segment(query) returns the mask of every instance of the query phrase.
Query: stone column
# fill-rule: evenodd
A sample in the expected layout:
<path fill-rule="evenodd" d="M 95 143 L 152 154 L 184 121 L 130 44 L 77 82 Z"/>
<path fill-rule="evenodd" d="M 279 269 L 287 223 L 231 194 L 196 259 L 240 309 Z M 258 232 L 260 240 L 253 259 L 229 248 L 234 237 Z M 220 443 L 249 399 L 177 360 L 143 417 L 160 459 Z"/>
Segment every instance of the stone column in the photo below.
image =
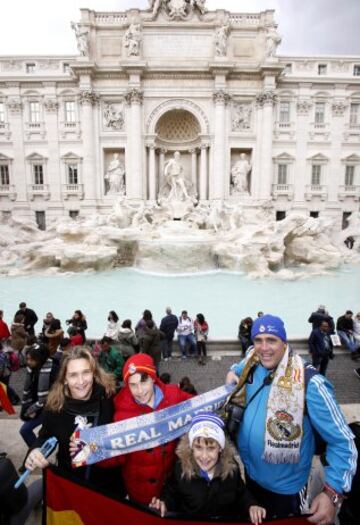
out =
<path fill-rule="evenodd" d="M 14 160 L 11 171 L 11 184 L 15 185 L 16 199 L 17 203 L 27 204 L 26 205 L 25 209 L 28 210 L 27 201 L 27 184 L 31 184 L 31 180 L 27 181 L 26 176 L 25 151 L 24 144 L 23 121 L 23 104 L 19 95 L 14 96 L 11 94 L 7 102 L 7 108 L 9 116 L 10 129 L 12 136 L 17 138 L 13 142 L 13 154 Z M 15 86 L 17 93 L 18 91 L 18 86 Z M 20 206 L 16 205 L 17 209 Z"/>
<path fill-rule="evenodd" d="M 276 98 L 274 91 L 265 91 L 258 96 L 257 99 L 258 104 L 262 107 L 261 144 L 261 150 L 259 172 L 261 179 L 261 184 L 259 194 L 259 198 L 262 200 L 267 200 L 271 198 L 271 189 L 273 176 L 272 159 L 273 124 L 273 108 Z"/>
<path fill-rule="evenodd" d="M 141 90 L 133 88 L 126 93 L 126 100 L 130 107 L 130 128 L 128 136 L 128 149 L 127 154 L 129 157 L 130 177 L 128 177 L 127 192 L 127 197 L 131 199 L 144 199 L 143 178 L 143 157 L 142 134 L 142 124 L 141 111 L 143 95 Z"/>
<path fill-rule="evenodd" d="M 156 174 L 155 149 L 155 145 L 151 144 L 148 148 L 149 150 L 149 198 L 152 202 L 156 200 Z"/>
<path fill-rule="evenodd" d="M 46 125 L 49 157 L 47 165 L 47 182 L 51 191 L 50 198 L 53 201 L 60 201 L 61 199 L 62 184 L 63 178 L 63 170 L 64 168 L 61 162 L 59 164 L 60 153 L 59 153 L 58 130 L 58 112 L 59 104 L 56 99 L 56 95 L 54 91 L 54 86 L 49 86 L 49 91 L 44 101 L 44 108 L 46 115 L 45 121 Z"/>
<path fill-rule="evenodd" d="M 309 116 L 313 106 L 311 100 L 308 98 L 300 98 L 296 105 L 297 118 L 296 147 L 296 165 L 291 167 L 294 171 L 292 181 L 294 185 L 294 206 L 300 211 L 305 209 L 307 213 L 307 205 L 304 201 L 304 197 L 308 180 L 309 166 L 307 161 L 308 149 Z"/>
<path fill-rule="evenodd" d="M 159 171 L 158 175 L 159 187 L 160 189 L 163 182 L 163 177 L 165 162 L 165 155 L 167 151 L 165 148 L 161 148 L 160 150 L 159 159 Z"/>
<path fill-rule="evenodd" d="M 200 163 L 200 175 L 199 192 L 199 196 L 200 200 L 206 200 L 207 198 L 207 157 L 208 145 L 206 144 L 201 144 Z"/>
<path fill-rule="evenodd" d="M 191 181 L 196 191 L 197 191 L 197 150 L 195 149 L 191 149 L 193 150 L 189 150 L 189 152 L 191 155 Z"/>
<path fill-rule="evenodd" d="M 219 90 L 214 93 L 215 113 L 215 132 L 213 154 L 213 171 L 209 183 L 209 198 L 214 200 L 217 199 L 222 199 L 224 196 L 224 179 L 226 167 L 225 136 L 225 107 L 230 98 L 226 91 L 222 90 Z"/>
<path fill-rule="evenodd" d="M 94 129 L 93 107 L 98 103 L 98 97 L 92 89 L 87 89 L 80 92 L 80 102 L 82 106 L 82 121 L 83 153 L 83 172 L 82 174 L 84 186 L 85 199 L 95 200 L 97 196 L 96 193 L 96 179 L 95 156 Z"/>

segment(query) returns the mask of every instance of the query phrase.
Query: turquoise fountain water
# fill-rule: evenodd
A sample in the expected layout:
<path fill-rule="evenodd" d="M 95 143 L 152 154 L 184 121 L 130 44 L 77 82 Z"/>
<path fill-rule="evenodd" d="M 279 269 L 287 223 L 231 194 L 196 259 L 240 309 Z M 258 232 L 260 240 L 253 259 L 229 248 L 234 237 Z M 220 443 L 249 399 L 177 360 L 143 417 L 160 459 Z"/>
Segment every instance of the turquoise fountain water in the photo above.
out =
<path fill-rule="evenodd" d="M 82 309 L 88 320 L 88 336 L 100 337 L 105 330 L 108 311 L 114 309 L 121 319 L 130 318 L 135 324 L 146 307 L 153 312 L 155 321 L 159 322 L 167 305 L 171 306 L 176 315 L 186 308 L 192 318 L 199 312 L 204 314 L 210 325 L 210 338 L 235 339 L 240 319 L 249 315 L 253 317 L 261 310 L 282 316 L 291 337 L 307 336 L 309 332 L 308 315 L 320 304 L 325 304 L 335 319 L 347 309 L 360 310 L 360 267 L 345 266 L 329 275 L 293 281 L 283 281 L 272 279 L 250 280 L 244 275 L 217 271 L 202 274 L 170 276 L 146 274 L 132 269 L 122 269 L 98 273 L 84 273 L 42 277 L 38 276 L 0 277 L 0 307 L 5 313 L 5 320 L 10 323 L 20 301 L 26 301 L 29 307 L 33 308 L 41 320 L 49 310 L 63 322 L 72 315 L 74 309 Z M 43 323 L 38 322 L 36 328 L 39 332 Z"/>

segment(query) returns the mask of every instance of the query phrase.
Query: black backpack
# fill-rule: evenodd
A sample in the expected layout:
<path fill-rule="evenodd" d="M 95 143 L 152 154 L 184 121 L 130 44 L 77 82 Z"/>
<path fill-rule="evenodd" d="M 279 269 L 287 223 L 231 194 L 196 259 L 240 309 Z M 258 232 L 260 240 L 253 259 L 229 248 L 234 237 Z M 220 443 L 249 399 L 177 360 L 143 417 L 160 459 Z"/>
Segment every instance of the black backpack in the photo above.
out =
<path fill-rule="evenodd" d="M 0 523 L 2 523 L 2 519 L 8 518 L 14 514 L 20 512 L 27 502 L 28 495 L 26 486 L 23 483 L 17 490 L 13 487 L 19 477 L 11 460 L 5 457 L 0 457 Z"/>

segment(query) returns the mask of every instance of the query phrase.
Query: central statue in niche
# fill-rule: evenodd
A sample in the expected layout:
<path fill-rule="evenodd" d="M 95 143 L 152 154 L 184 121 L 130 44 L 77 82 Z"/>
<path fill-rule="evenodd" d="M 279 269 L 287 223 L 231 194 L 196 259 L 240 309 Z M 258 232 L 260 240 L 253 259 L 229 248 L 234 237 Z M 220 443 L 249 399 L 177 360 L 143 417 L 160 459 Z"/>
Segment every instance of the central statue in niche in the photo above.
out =
<path fill-rule="evenodd" d="M 169 159 L 165 164 L 163 172 L 163 184 L 158 196 L 158 200 L 161 207 L 168 212 L 168 214 L 174 218 L 181 218 L 187 213 L 193 209 L 197 201 L 192 185 L 186 179 L 184 172 L 184 167 L 181 161 L 181 155 L 179 151 L 175 151 L 172 158 Z"/>
<path fill-rule="evenodd" d="M 187 190 L 183 176 L 183 166 L 180 161 L 181 155 L 179 151 L 176 151 L 171 159 L 165 164 L 164 171 L 164 178 L 170 189 L 168 196 L 168 200 L 182 200 L 190 198 Z"/>

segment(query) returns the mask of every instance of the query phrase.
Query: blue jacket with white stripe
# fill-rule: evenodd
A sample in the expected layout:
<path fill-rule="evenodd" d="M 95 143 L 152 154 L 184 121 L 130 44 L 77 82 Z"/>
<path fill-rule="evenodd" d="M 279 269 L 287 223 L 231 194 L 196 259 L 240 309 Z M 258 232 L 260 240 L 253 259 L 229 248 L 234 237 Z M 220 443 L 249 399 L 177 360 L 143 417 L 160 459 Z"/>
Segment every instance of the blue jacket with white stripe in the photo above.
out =
<path fill-rule="evenodd" d="M 295 464 L 278 464 L 268 463 L 263 459 L 267 405 L 271 385 L 265 385 L 246 408 L 237 439 L 237 447 L 249 477 L 266 489 L 279 494 L 294 494 L 299 492 L 307 483 L 315 450 L 314 428 L 326 443 L 326 458 L 328 465 L 325 469 L 325 482 L 339 493 L 348 492 L 351 487 L 351 482 L 356 470 L 357 452 L 354 443 L 354 437 L 345 420 L 335 398 L 332 384 L 323 376 L 316 373 L 310 379 L 306 388 L 306 410 L 303 422 L 303 434 L 300 451 L 300 462 Z M 248 401 L 251 397 L 262 384 L 269 371 L 260 364 L 254 370 L 252 383 L 246 383 L 246 400 Z M 246 360 L 232 366 L 231 369 L 236 375 L 240 376 Z"/>

